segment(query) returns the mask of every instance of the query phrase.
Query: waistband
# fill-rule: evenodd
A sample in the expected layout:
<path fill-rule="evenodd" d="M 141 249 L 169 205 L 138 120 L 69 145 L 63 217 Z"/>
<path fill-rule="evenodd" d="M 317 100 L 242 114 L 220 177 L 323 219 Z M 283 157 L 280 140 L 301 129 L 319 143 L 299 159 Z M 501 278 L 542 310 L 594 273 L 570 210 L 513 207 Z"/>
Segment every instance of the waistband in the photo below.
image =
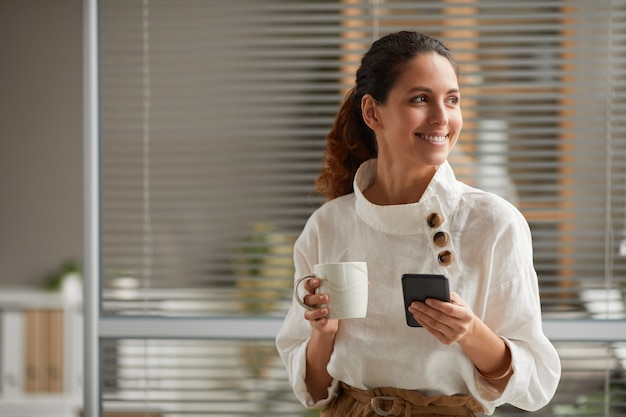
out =
<path fill-rule="evenodd" d="M 354 415 L 362 417 L 373 416 L 398 416 L 402 417 L 423 416 L 463 416 L 472 417 L 484 411 L 481 405 L 472 397 L 465 395 L 439 396 L 427 397 L 416 391 L 393 388 L 379 388 L 368 390 L 363 390 L 341 383 L 341 394 L 322 412 L 321 417 L 342 417 Z"/>

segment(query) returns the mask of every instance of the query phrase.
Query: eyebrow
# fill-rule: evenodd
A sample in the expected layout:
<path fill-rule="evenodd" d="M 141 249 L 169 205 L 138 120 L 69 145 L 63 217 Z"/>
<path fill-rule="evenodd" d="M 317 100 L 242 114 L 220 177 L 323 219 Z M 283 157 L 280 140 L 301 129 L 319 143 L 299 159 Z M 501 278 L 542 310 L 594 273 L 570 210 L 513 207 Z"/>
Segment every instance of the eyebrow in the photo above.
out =
<path fill-rule="evenodd" d="M 408 90 L 408 93 L 411 93 L 421 91 L 431 93 L 434 91 L 428 87 L 416 86 Z M 446 94 L 456 93 L 460 93 L 460 89 L 454 88 L 447 91 Z"/>

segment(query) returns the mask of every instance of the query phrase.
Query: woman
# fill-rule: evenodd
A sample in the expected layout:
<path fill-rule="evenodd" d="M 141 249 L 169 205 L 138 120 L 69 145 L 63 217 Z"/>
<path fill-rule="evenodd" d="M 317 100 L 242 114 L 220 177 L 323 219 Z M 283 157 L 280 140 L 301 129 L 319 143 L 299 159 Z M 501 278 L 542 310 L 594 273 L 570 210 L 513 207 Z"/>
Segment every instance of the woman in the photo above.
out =
<path fill-rule="evenodd" d="M 367 318 L 337 321 L 328 318 L 328 294 L 315 294 L 320 281 L 312 278 L 306 285 L 305 304 L 319 307 L 309 311 L 294 302 L 278 335 L 277 345 L 298 399 L 309 408 L 326 407 L 321 416 L 429 415 L 473 415 L 478 412 L 491 414 L 498 405 L 508 403 L 531 412 L 545 406 L 553 396 L 561 373 L 557 351 L 543 334 L 536 272 L 533 265 L 531 239 L 528 224 L 517 209 L 500 197 L 470 187 L 457 181 L 447 159 L 460 134 L 462 123 L 457 65 L 445 45 L 420 33 L 403 31 L 385 36 L 374 43 L 363 58 L 356 76 L 356 85 L 349 93 L 328 136 L 324 165 L 316 186 L 329 200 L 311 216 L 295 245 L 296 278 L 311 273 L 314 264 L 344 261 L 367 261 L 370 282 Z M 403 273 L 430 273 L 447 275 L 451 289 L 451 303 L 431 299 L 413 303 L 409 309 L 422 328 L 407 327 L 400 278 Z M 446 239 L 432 239 L 436 233 Z"/>

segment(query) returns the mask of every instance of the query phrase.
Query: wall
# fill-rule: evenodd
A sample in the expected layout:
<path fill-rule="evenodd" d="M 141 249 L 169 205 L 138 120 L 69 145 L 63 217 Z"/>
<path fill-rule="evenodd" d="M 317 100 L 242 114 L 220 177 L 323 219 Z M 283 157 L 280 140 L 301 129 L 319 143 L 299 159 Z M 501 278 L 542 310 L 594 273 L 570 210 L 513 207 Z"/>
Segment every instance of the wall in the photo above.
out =
<path fill-rule="evenodd" d="M 59 267 L 62 262 L 70 258 L 82 261 L 82 4 L 81 0 L 1 0 L 0 5 L 0 285 L 40 285 L 47 274 Z"/>

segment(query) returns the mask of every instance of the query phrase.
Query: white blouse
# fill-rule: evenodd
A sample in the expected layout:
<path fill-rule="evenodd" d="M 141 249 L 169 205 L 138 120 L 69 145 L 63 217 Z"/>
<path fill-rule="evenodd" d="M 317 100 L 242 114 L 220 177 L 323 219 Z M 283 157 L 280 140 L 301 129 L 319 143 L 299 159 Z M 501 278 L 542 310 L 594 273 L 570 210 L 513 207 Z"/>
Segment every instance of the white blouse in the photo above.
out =
<path fill-rule="evenodd" d="M 417 390 L 426 395 L 470 394 L 482 404 L 488 415 L 499 405 L 508 403 L 525 410 L 534 411 L 546 405 L 554 395 L 560 376 L 560 362 L 556 350 L 543 333 L 537 279 L 533 264 L 531 236 L 527 222 L 514 206 L 496 195 L 472 188 L 457 181 L 448 162 L 440 166 L 420 201 L 412 204 L 385 206 L 373 205 L 361 193 L 373 183 L 376 173 L 376 159 L 364 163 L 357 173 L 354 183 L 355 192 L 329 201 L 313 213 L 295 244 L 294 254 L 296 277 L 311 273 L 314 264 L 343 261 L 367 261 L 370 282 L 367 318 L 342 320 L 335 341 L 334 350 L 327 368 L 333 379 L 326 399 L 314 403 L 304 383 L 306 350 L 312 327 L 304 318 L 304 309 L 294 301 L 276 338 L 277 347 L 289 373 L 290 382 L 298 399 L 309 409 L 325 406 L 337 393 L 339 381 L 361 389 L 388 387 Z M 478 317 L 506 342 L 511 349 L 514 372 L 504 392 L 500 395 L 478 371 L 456 343 L 449 346 L 440 343 L 424 329 L 410 327 L 406 324 L 401 282 L 402 273 L 424 273 L 443 274 L 448 277 L 451 291 L 457 292 Z M 442 248 L 433 242 L 433 236 L 441 230 L 450 237 Z M 446 250 L 453 255 L 446 265 L 439 255 Z M 440 225 L 428 221 L 433 213 L 439 215 Z"/>

